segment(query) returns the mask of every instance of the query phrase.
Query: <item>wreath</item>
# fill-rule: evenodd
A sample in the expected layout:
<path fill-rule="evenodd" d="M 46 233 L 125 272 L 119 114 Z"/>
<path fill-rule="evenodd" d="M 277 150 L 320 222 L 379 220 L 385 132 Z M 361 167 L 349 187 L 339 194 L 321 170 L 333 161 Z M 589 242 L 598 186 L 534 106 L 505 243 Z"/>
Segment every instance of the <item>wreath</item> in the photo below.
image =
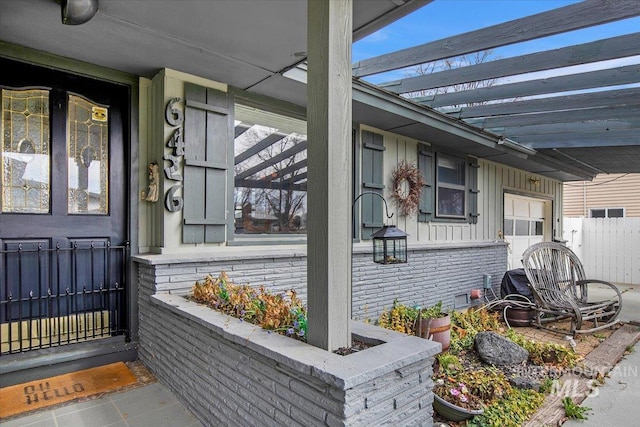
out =
<path fill-rule="evenodd" d="M 392 198 L 400 209 L 402 215 L 412 215 L 417 211 L 419 204 L 422 191 L 425 181 L 423 176 L 415 165 L 402 159 L 398 164 L 392 175 Z M 408 189 L 404 186 L 406 181 Z"/>

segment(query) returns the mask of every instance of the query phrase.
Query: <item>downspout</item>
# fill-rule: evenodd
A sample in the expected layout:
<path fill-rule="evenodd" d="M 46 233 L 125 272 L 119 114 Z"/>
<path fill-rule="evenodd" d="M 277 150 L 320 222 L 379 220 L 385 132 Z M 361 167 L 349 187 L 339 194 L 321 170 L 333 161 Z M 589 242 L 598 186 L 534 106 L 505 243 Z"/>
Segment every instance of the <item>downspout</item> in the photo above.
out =
<path fill-rule="evenodd" d="M 587 215 L 587 196 L 586 192 L 587 190 L 586 181 L 583 181 L 583 215 L 586 219 Z"/>

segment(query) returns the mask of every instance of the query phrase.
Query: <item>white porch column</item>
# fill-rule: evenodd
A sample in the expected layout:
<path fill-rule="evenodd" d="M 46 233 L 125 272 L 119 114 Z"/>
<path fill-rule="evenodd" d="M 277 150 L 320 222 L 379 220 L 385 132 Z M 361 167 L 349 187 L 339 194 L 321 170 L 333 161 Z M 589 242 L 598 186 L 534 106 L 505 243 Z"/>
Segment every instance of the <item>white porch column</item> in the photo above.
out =
<path fill-rule="evenodd" d="M 308 255 L 307 274 L 308 298 L 308 342 L 315 346 L 331 351 L 352 345 L 349 325 L 351 314 L 351 208 L 352 204 L 351 183 L 352 76 L 351 67 L 352 25 L 352 0 L 308 0 L 308 36 L 307 115 L 309 144 L 308 151 L 308 174 L 307 201 L 308 205 L 307 238 Z"/>

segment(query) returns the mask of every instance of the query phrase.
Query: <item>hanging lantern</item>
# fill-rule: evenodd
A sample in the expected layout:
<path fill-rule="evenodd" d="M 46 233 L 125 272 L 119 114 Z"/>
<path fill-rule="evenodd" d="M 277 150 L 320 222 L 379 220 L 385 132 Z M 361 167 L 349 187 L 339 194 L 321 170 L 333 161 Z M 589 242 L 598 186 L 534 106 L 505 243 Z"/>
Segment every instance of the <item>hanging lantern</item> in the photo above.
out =
<path fill-rule="evenodd" d="M 394 225 L 386 225 L 372 234 L 373 244 L 373 262 L 381 264 L 388 264 L 407 263 L 407 234 L 403 231 Z"/>

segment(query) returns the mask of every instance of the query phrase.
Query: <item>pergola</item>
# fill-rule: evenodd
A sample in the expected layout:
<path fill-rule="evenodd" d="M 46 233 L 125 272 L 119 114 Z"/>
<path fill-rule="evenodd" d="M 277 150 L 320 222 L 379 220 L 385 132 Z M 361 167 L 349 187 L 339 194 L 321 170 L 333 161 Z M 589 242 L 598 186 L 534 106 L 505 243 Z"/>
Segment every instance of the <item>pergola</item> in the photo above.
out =
<path fill-rule="evenodd" d="M 536 156 L 551 163 L 561 163 L 569 170 L 573 168 L 586 174 L 640 172 L 640 140 L 638 136 L 640 125 L 640 58 L 636 58 L 633 65 L 617 66 L 614 60 L 640 55 L 640 33 L 636 32 L 581 44 L 423 74 L 377 84 L 386 90 L 404 96 L 441 88 L 450 90 L 427 96 L 411 96 L 412 101 L 435 109 L 504 138 L 504 143 L 511 141 L 535 151 Z M 353 75 L 360 79 L 404 68 L 546 37 L 590 27 L 597 31 L 597 26 L 640 15 L 640 3 L 632 0 L 587 0 L 545 12 L 360 61 L 353 66 Z M 547 78 L 530 78 L 514 83 L 500 83 L 504 78 L 524 75 L 547 70 Z M 611 61 L 596 71 L 572 70 L 566 67 L 597 64 L 602 61 Z M 485 87 L 472 83 L 494 81 Z M 466 85 L 462 90 L 453 90 L 454 85 Z M 393 130 L 402 133 L 402 127 Z"/>

